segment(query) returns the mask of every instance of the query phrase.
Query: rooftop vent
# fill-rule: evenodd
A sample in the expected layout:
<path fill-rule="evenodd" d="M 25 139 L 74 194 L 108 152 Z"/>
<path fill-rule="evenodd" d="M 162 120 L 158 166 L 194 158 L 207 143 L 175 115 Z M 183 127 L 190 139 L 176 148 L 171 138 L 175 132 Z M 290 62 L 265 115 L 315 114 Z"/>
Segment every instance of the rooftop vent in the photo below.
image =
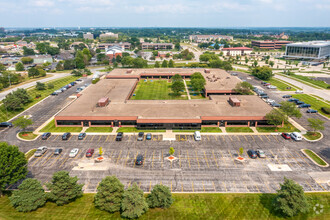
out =
<path fill-rule="evenodd" d="M 108 105 L 109 101 L 109 98 L 107 97 L 102 97 L 102 98 L 98 100 L 98 106 L 101 107 L 106 107 L 104 106 Z"/>
<path fill-rule="evenodd" d="M 229 99 L 229 103 L 234 107 L 240 107 L 240 101 L 236 98 L 234 98 L 230 97 Z"/>
<path fill-rule="evenodd" d="M 204 69 L 205 74 L 206 73 L 210 73 L 210 69 Z"/>
<path fill-rule="evenodd" d="M 129 74 L 130 73 L 132 73 L 132 69 L 129 69 L 125 72 Z"/>

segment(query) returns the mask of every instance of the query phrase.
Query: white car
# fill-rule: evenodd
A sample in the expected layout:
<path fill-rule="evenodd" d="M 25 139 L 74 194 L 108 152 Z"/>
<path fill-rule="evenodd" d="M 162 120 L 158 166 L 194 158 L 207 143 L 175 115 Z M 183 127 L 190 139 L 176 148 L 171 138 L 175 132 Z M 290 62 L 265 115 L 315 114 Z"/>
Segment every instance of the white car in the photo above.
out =
<path fill-rule="evenodd" d="M 264 151 L 258 149 L 257 151 L 256 151 L 259 158 L 265 158 L 266 156 L 264 152 Z"/>
<path fill-rule="evenodd" d="M 304 92 L 301 90 L 297 90 L 296 89 L 295 93 L 299 94 Z"/>
<path fill-rule="evenodd" d="M 69 157 L 72 158 L 76 156 L 78 154 L 79 150 L 78 148 L 75 148 L 71 150 L 69 154 Z"/>
<path fill-rule="evenodd" d="M 267 86 L 268 89 L 276 89 L 278 87 L 271 85 Z"/>
<path fill-rule="evenodd" d="M 269 99 L 267 99 L 266 102 L 270 104 L 274 102 L 275 102 L 275 100 Z"/>
<path fill-rule="evenodd" d="M 43 155 L 47 150 L 47 147 L 45 146 L 41 146 L 43 147 L 38 147 L 34 155 L 35 157 L 39 157 Z"/>
<path fill-rule="evenodd" d="M 291 132 L 291 138 L 296 141 L 301 141 L 302 139 L 302 135 L 301 134 L 297 132 L 293 132 L 292 134 Z"/>

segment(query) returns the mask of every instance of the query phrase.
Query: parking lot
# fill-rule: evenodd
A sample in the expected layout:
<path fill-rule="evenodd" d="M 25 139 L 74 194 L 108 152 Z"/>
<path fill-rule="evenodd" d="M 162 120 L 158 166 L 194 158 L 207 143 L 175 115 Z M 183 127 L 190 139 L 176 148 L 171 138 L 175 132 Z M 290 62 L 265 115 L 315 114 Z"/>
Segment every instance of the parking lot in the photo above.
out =
<path fill-rule="evenodd" d="M 194 141 L 192 135 L 177 135 L 177 141 L 160 141 L 162 136 L 154 136 L 151 141 L 136 141 L 136 136 L 125 136 L 122 142 L 116 142 L 113 135 L 104 136 L 98 135 L 87 136 L 85 140 L 77 141 L 75 135 L 67 141 L 62 141 L 58 135 L 50 137 L 48 141 L 38 140 L 38 145 L 44 145 L 50 148 L 43 156 L 38 158 L 34 157 L 29 161 L 29 169 L 32 175 L 38 178 L 44 183 L 50 181 L 53 172 L 60 170 L 68 170 L 70 174 L 79 178 L 79 182 L 84 183 L 84 192 L 95 192 L 99 182 L 107 175 L 116 175 L 123 183 L 127 187 L 135 181 L 147 193 L 156 184 L 168 185 L 173 192 L 275 192 L 285 176 L 292 178 L 303 186 L 305 191 L 330 191 L 330 186 L 325 183 L 317 183 L 308 173 L 325 171 L 314 164 L 300 151 L 302 142 L 295 142 L 291 140 L 284 140 L 281 136 L 267 135 L 260 136 L 248 135 L 238 135 L 224 136 L 206 135 L 202 136 L 202 141 L 198 142 Z M 247 149 L 263 149 L 267 158 L 250 159 L 247 155 Z M 92 166 L 98 154 L 98 147 L 103 147 L 105 161 Z M 243 157 L 246 158 L 246 162 L 235 161 L 240 147 L 244 148 Z M 174 147 L 176 159 L 172 161 L 167 160 L 169 147 Z M 69 158 L 68 154 L 74 146 L 81 149 L 75 158 Z M 135 161 L 138 154 L 143 155 L 144 160 L 142 165 L 136 165 Z M 88 148 L 94 148 L 95 152 L 91 158 L 86 158 L 85 154 Z M 62 155 L 57 156 L 53 155 L 54 149 L 59 147 L 63 149 Z M 270 165 L 285 167 L 283 171 L 272 171 Z M 90 165 L 91 169 L 79 168 Z"/>

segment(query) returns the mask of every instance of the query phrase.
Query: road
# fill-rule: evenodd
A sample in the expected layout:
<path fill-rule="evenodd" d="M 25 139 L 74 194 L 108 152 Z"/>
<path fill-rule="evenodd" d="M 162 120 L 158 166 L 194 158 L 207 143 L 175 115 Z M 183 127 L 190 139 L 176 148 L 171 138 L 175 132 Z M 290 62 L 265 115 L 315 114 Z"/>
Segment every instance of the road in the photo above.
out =
<path fill-rule="evenodd" d="M 284 81 L 292 84 L 295 86 L 299 87 L 303 89 L 304 93 L 317 95 L 318 96 L 326 100 L 330 101 L 330 92 L 329 90 L 319 89 L 314 88 L 305 84 L 289 78 L 280 75 L 276 75 L 273 77 L 280 79 Z"/>
<path fill-rule="evenodd" d="M 65 77 L 70 75 L 70 73 L 66 73 L 56 74 L 52 73 L 53 76 L 46 78 L 34 81 L 29 83 L 23 84 L 14 88 L 10 89 L 0 93 L 0 101 L 4 99 L 6 95 L 12 92 L 13 91 L 17 90 L 19 88 L 27 89 L 28 88 L 36 85 L 37 82 L 45 83 L 46 82 L 60 78 Z"/>

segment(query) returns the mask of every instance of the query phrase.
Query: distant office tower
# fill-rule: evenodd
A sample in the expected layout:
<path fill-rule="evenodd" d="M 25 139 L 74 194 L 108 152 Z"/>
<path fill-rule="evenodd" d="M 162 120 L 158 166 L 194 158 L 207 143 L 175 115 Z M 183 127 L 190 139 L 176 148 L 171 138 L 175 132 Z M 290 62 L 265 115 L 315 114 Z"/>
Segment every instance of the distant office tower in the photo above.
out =
<path fill-rule="evenodd" d="M 92 33 L 88 32 L 88 33 L 83 34 L 83 38 L 86 39 L 92 39 L 90 40 L 94 39 L 94 35 Z"/>

